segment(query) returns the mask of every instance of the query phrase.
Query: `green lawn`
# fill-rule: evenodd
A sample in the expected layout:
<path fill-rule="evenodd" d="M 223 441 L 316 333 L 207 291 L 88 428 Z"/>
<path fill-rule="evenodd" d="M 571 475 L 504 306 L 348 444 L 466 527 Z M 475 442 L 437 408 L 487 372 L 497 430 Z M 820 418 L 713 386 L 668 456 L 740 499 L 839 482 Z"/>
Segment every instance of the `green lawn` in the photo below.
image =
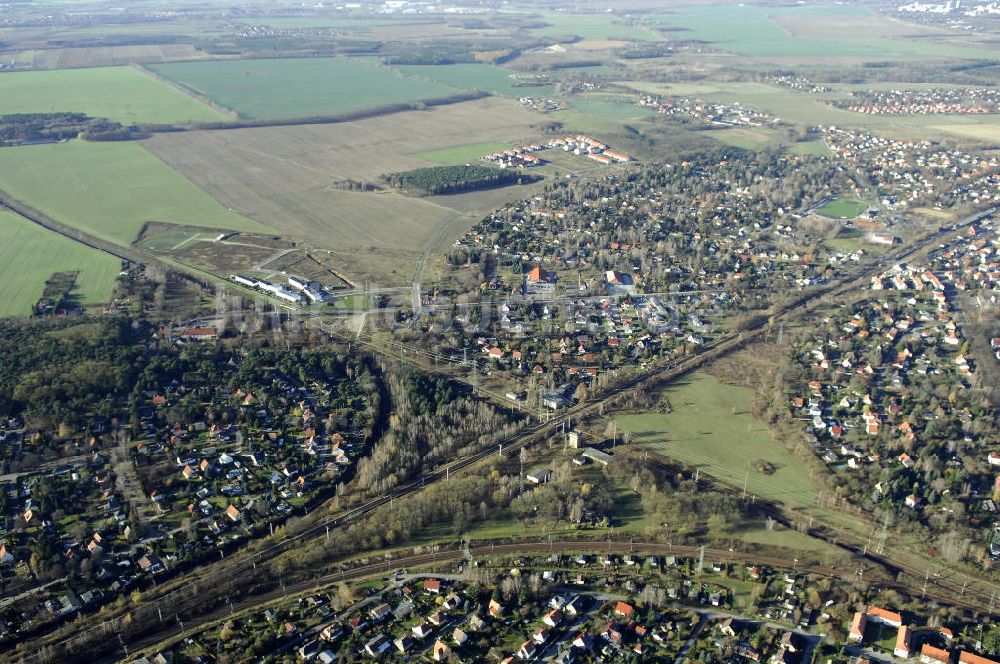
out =
<path fill-rule="evenodd" d="M 476 162 L 484 156 L 491 153 L 502 151 L 511 146 L 507 143 L 497 142 L 483 142 L 421 152 L 415 153 L 414 156 L 436 163 L 444 165 L 452 165 Z"/>
<path fill-rule="evenodd" d="M 780 525 L 776 524 L 773 530 L 768 530 L 765 526 L 757 524 L 738 527 L 727 533 L 717 536 L 720 540 L 732 538 L 755 544 L 780 547 L 803 551 L 822 553 L 834 553 L 836 549 L 821 540 L 810 537 Z"/>
<path fill-rule="evenodd" d="M 768 57 L 848 57 L 923 59 L 939 58 L 988 59 L 992 56 L 989 50 L 964 48 L 927 40 L 911 40 L 876 38 L 855 38 L 847 34 L 837 39 L 794 36 L 770 18 L 777 15 L 819 21 L 870 16 L 870 10 L 854 6 L 830 6 L 776 7 L 746 4 L 734 5 L 706 5 L 679 7 L 672 13 L 654 16 L 648 21 L 654 26 L 681 30 L 671 34 L 675 39 L 691 39 L 709 42 L 720 49 L 745 55 Z"/>
<path fill-rule="evenodd" d="M 819 140 L 805 141 L 793 143 L 788 147 L 788 151 L 794 154 L 800 155 L 825 156 L 831 153 L 829 149 L 823 141 Z"/>
<path fill-rule="evenodd" d="M 457 90 L 445 85 L 400 76 L 392 70 L 345 58 L 310 58 L 225 61 L 176 62 L 149 66 L 152 70 L 199 93 L 245 118 L 273 118 L 333 115 L 390 104 L 446 97 L 457 94 Z"/>
<path fill-rule="evenodd" d="M 91 142 L 73 141 L 66 143 L 0 148 L 0 188 L 57 220 L 116 243 L 129 245 L 145 222 L 154 221 L 221 229 L 272 232 L 259 224 L 227 209 L 179 173 L 166 165 L 135 142 Z"/>
<path fill-rule="evenodd" d="M 625 415 L 617 419 L 618 429 L 631 432 L 632 441 L 659 453 L 699 469 L 725 483 L 741 488 L 746 480 L 748 493 L 781 502 L 792 507 L 811 506 L 820 488 L 782 445 L 772 439 L 766 425 L 753 418 L 749 411 L 752 393 L 750 389 L 726 385 L 706 373 L 696 373 L 666 389 L 674 411 L 667 415 L 652 413 Z M 777 468 L 770 477 L 759 472 L 751 466 L 758 459 L 768 460 Z"/>
<path fill-rule="evenodd" d="M 15 316 L 30 315 L 32 306 L 42 294 L 45 281 L 55 272 L 79 271 L 75 290 L 71 293 L 80 304 L 106 303 L 110 299 L 115 279 L 121 267 L 118 259 L 56 234 L 10 211 L 0 209 L 0 280 L 3 284 L 3 295 L 0 299 L 0 316 Z"/>
<path fill-rule="evenodd" d="M 821 215 L 834 218 L 847 219 L 853 219 L 866 210 L 868 206 L 866 202 L 848 199 L 835 199 L 818 209 L 816 212 Z"/>
<path fill-rule="evenodd" d="M 59 112 L 80 112 L 97 117 L 103 117 L 129 124 L 134 123 L 163 123 L 216 121 L 225 118 L 219 112 L 183 93 L 131 67 L 104 67 L 6 73 L 0 76 L 0 114 Z"/>
<path fill-rule="evenodd" d="M 555 93 L 553 86 L 527 86 L 523 84 L 529 81 L 513 77 L 514 72 L 508 69 L 484 64 L 452 64 L 450 65 L 407 65 L 395 67 L 401 72 L 412 77 L 416 80 L 420 78 L 455 88 L 470 90 L 482 90 L 513 98 L 528 97 L 551 97 Z"/>
<path fill-rule="evenodd" d="M 536 36 L 559 38 L 574 35 L 586 40 L 631 40 L 658 41 L 662 39 L 656 32 L 641 26 L 632 26 L 622 23 L 620 19 L 607 13 L 595 14 L 573 14 L 561 12 L 547 12 L 542 15 L 542 20 L 549 25 L 543 28 L 532 29 L 531 33 Z"/>

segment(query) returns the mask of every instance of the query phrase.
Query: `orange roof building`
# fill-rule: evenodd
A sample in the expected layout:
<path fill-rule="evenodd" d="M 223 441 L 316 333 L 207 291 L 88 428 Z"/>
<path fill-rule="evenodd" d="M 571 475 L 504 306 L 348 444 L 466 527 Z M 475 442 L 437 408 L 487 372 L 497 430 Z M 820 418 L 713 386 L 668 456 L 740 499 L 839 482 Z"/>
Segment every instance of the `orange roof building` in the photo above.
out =
<path fill-rule="evenodd" d="M 951 654 L 947 651 L 927 644 L 923 644 L 920 651 L 921 661 L 926 664 L 949 664 L 951 660 Z"/>

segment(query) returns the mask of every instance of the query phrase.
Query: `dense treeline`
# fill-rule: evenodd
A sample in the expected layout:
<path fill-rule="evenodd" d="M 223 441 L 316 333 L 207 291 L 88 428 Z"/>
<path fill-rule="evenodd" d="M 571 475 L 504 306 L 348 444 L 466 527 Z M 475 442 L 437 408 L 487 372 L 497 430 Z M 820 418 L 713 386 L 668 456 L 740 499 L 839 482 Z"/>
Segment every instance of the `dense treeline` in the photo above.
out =
<path fill-rule="evenodd" d="M 503 170 L 494 167 L 459 165 L 422 168 L 409 171 L 385 174 L 382 178 L 393 187 L 431 194 L 447 194 L 509 185 L 525 181 L 529 177 L 534 181 L 537 177 L 527 176 L 517 171 Z"/>
<path fill-rule="evenodd" d="M 126 394 L 137 375 L 144 348 L 138 341 L 145 336 L 143 326 L 134 326 L 122 319 L 115 320 L 46 322 L 11 320 L 0 321 L 0 415 L 23 413 L 25 420 L 39 426 L 53 426 L 66 422 L 77 422 L 88 413 L 111 409 L 110 398 Z"/>
<path fill-rule="evenodd" d="M 89 140 L 128 140 L 134 137 L 132 129 L 115 122 L 100 118 L 94 118 L 82 113 L 61 112 L 55 113 L 10 114 L 0 116 L 0 145 L 14 145 L 19 143 L 64 140 L 79 137 Z"/>

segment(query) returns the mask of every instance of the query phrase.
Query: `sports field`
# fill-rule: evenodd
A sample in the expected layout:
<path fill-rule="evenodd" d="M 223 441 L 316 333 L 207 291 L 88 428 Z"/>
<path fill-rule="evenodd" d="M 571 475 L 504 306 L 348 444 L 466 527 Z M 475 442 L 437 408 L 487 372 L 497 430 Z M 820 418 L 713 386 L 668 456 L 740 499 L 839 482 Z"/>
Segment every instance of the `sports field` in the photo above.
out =
<path fill-rule="evenodd" d="M 0 210 L 0 282 L 3 286 L 0 302 L 0 316 L 22 316 L 31 314 L 31 308 L 42 294 L 45 282 L 55 272 L 79 271 L 75 290 L 71 293 L 80 304 L 106 303 L 110 298 L 114 282 L 121 267 L 118 259 L 102 252 L 87 247 L 50 231 L 8 210 Z"/>
<path fill-rule="evenodd" d="M 484 64 L 452 64 L 448 65 L 406 65 L 396 67 L 399 71 L 412 77 L 416 80 L 423 79 L 456 88 L 471 90 L 482 90 L 517 99 L 521 97 L 548 97 L 554 95 L 554 87 L 547 85 L 540 86 L 526 85 L 532 80 L 515 78 L 512 70 Z"/>
<path fill-rule="evenodd" d="M 927 59 L 937 58 L 988 59 L 992 57 L 989 49 L 966 48 L 947 43 L 943 37 L 938 41 L 882 38 L 876 35 L 855 36 L 856 32 L 845 29 L 840 35 L 812 36 L 786 29 L 781 26 L 794 21 L 805 24 L 819 24 L 839 21 L 871 23 L 876 20 L 867 8 L 852 6 L 764 7 L 741 3 L 727 6 L 709 5 L 679 7 L 671 14 L 661 14 L 650 18 L 651 25 L 682 30 L 671 34 L 678 39 L 692 39 L 708 42 L 720 49 L 745 55 L 767 57 L 823 57 Z"/>
<path fill-rule="evenodd" d="M 127 245 L 133 242 L 145 221 L 157 221 L 211 228 L 271 232 L 259 224 L 225 208 L 190 181 L 134 142 L 109 142 L 99 143 L 73 141 L 66 143 L 0 148 L 0 187 L 14 197 L 42 211 L 57 220 L 118 244 Z"/>
<path fill-rule="evenodd" d="M 867 204 L 861 201 L 846 199 L 837 199 L 828 203 L 816 210 L 818 214 L 829 217 L 841 219 L 852 219 L 863 212 L 867 208 Z"/>
<path fill-rule="evenodd" d="M 60 112 L 81 112 L 92 116 L 109 118 L 126 124 L 218 121 L 225 118 L 219 112 L 162 82 L 156 80 L 131 67 L 106 67 L 5 73 L 0 78 L 0 114 Z"/>
<path fill-rule="evenodd" d="M 619 431 L 629 431 L 633 442 L 693 467 L 727 484 L 742 488 L 745 481 L 749 493 L 794 507 L 810 507 L 820 488 L 800 464 L 779 442 L 773 441 L 766 425 L 753 418 L 749 411 L 752 393 L 750 389 L 723 384 L 707 373 L 696 373 L 666 389 L 673 409 L 669 415 L 650 413 L 620 416 L 617 420 Z M 776 467 L 774 474 L 766 475 L 753 468 L 756 460 L 766 460 Z"/>
<path fill-rule="evenodd" d="M 282 59 L 185 62 L 151 65 L 152 70 L 199 93 L 245 118 L 253 119 L 333 115 L 390 104 L 446 97 L 457 94 L 458 90 L 442 84 L 404 77 L 388 69 L 345 58 L 310 58 L 306 59 Z"/>

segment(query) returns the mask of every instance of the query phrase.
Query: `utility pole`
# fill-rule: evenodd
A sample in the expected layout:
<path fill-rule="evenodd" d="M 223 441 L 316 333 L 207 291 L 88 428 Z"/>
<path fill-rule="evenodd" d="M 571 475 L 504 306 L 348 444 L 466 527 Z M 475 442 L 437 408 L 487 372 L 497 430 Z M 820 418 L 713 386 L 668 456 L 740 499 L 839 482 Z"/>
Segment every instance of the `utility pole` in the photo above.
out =
<path fill-rule="evenodd" d="M 746 471 L 745 478 L 742 495 L 742 500 L 744 500 L 745 502 L 746 496 L 749 476 L 749 471 Z"/>
<path fill-rule="evenodd" d="M 876 552 L 881 555 L 884 551 L 887 538 L 887 534 L 889 522 L 889 512 L 884 512 L 883 519 L 882 528 L 880 533 L 878 545 L 876 549 Z"/>
<path fill-rule="evenodd" d="M 519 472 L 519 482 L 518 495 L 523 496 L 525 475 L 524 472 L 524 464 L 527 458 L 527 454 L 526 449 L 522 447 L 519 454 L 520 471 Z"/>

